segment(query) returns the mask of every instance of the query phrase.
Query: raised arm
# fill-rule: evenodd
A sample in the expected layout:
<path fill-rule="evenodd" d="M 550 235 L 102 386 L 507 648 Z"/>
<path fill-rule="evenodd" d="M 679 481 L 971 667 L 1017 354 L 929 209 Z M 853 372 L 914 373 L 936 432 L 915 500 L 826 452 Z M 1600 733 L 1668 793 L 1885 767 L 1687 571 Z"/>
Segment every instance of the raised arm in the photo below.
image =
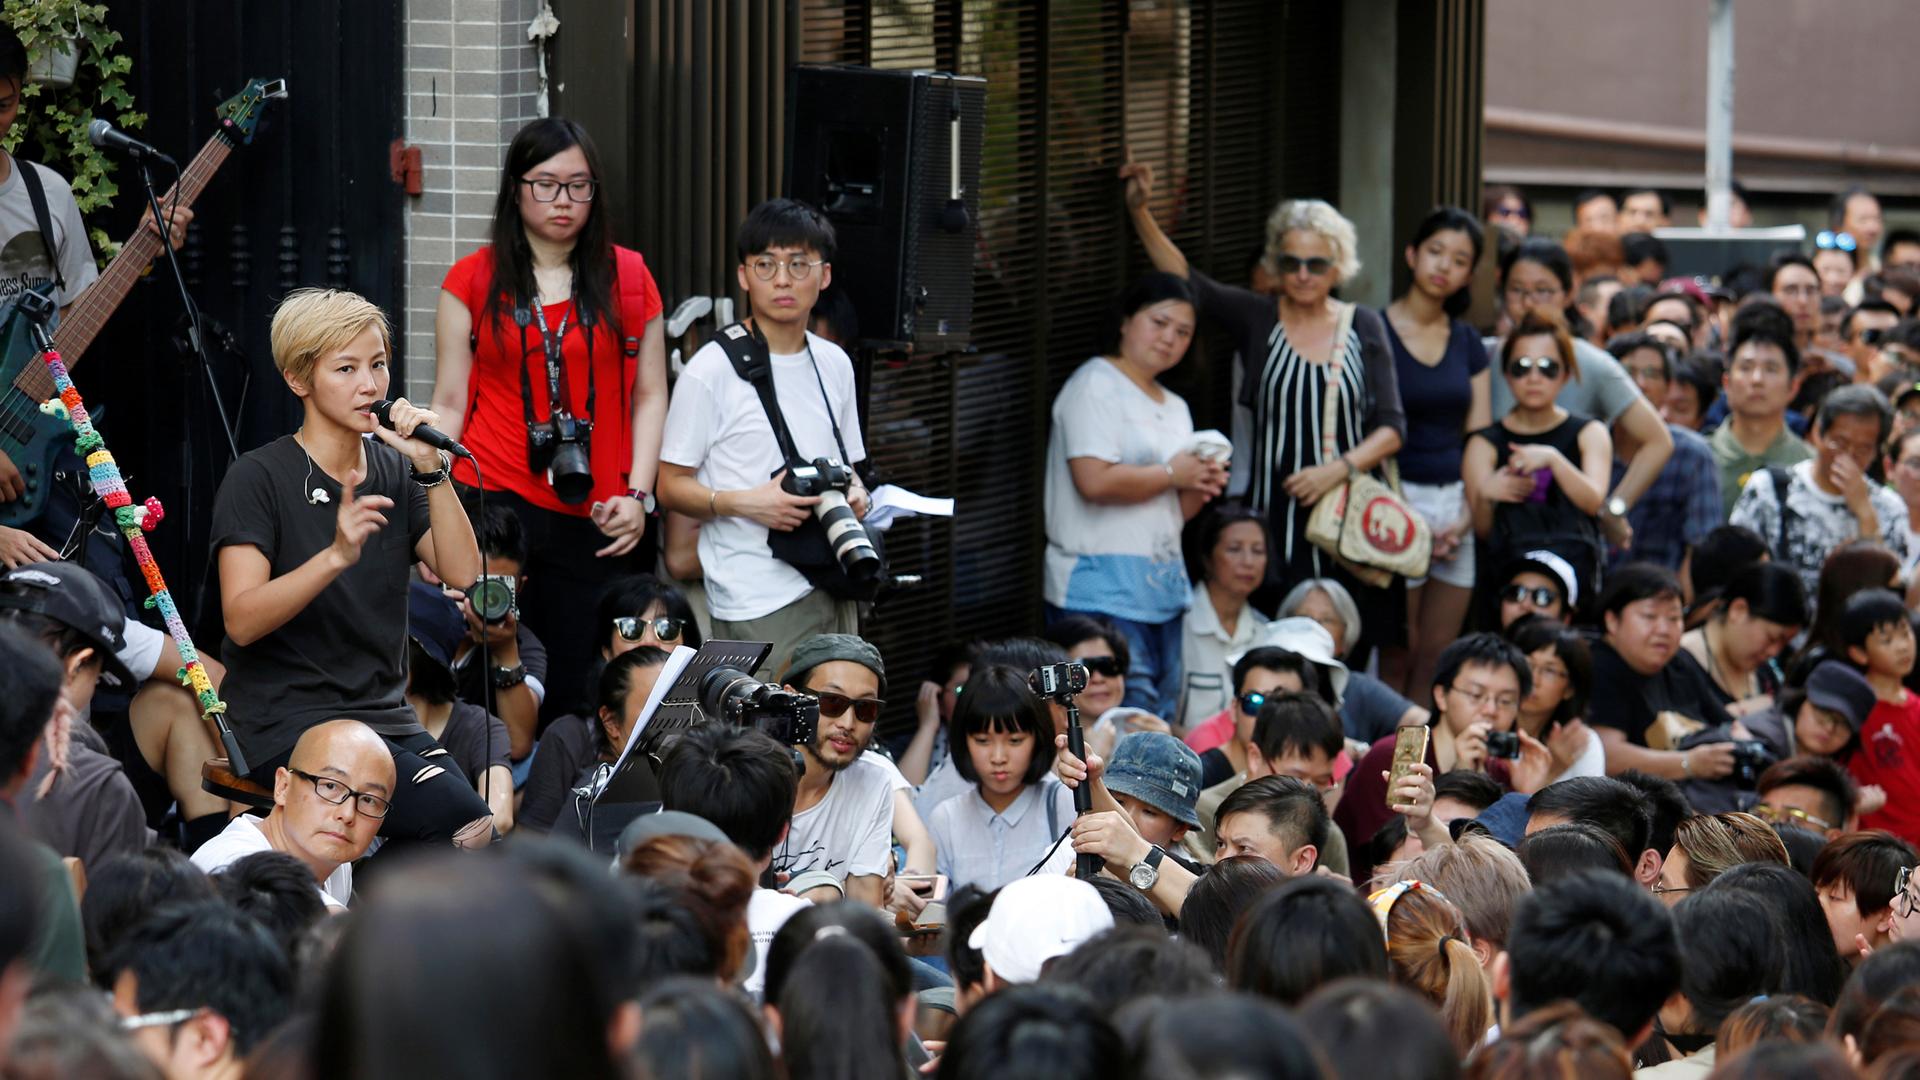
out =
<path fill-rule="evenodd" d="M 463 301 L 443 289 L 439 295 L 435 320 L 436 371 L 430 406 L 439 417 L 441 430 L 457 441 L 461 438 L 465 418 L 473 357 L 471 342 L 472 314 Z"/>
<path fill-rule="evenodd" d="M 1152 192 L 1153 174 L 1150 165 L 1135 162 L 1129 147 L 1126 161 L 1117 174 L 1126 183 L 1125 196 L 1128 213 L 1149 260 L 1156 269 L 1183 278 L 1188 277 L 1189 265 L 1185 256 L 1164 232 L 1153 215 L 1149 204 Z"/>

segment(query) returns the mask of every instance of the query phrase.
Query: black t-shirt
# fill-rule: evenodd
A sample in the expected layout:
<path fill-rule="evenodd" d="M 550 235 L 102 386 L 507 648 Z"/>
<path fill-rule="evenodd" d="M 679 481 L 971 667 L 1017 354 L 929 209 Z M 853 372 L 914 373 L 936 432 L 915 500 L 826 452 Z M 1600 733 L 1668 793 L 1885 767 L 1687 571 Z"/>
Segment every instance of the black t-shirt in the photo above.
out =
<path fill-rule="evenodd" d="M 417 545 L 430 526 L 426 491 L 410 479 L 411 464 L 397 451 L 371 438 L 364 441 L 368 475 L 357 494 L 383 494 L 395 502 L 385 513 L 389 523 L 366 541 L 360 558 L 283 625 L 248 646 L 226 640 L 221 655 L 229 671 L 221 688 L 235 732 L 252 762 L 264 762 L 291 749 L 301 733 L 318 722 L 343 717 L 361 720 L 383 735 L 397 737 L 424 731 L 405 699 L 408 580 Z M 314 464 L 291 435 L 244 454 L 230 470 L 215 499 L 211 533 L 212 546 L 253 545 L 268 558 L 274 579 L 294 571 L 333 542 L 342 493 L 339 484 Z M 315 488 L 325 493 L 326 502 L 308 503 Z"/>
<path fill-rule="evenodd" d="M 595 760 L 592 729 L 586 719 L 570 715 L 555 720 L 540 737 L 523 793 L 521 806 L 516 818 L 516 827 L 543 832 L 552 830 L 564 809 L 571 805 L 571 792 L 583 770 Z"/>
<path fill-rule="evenodd" d="M 1686 651 L 1679 651 L 1669 663 L 1653 676 L 1642 675 L 1630 667 L 1611 645 L 1602 640 L 1592 646 L 1593 690 L 1588 719 L 1589 724 L 1620 729 L 1633 744 L 1645 746 L 1645 732 L 1660 712 L 1672 711 L 1710 726 L 1731 722 L 1705 670 Z"/>
<path fill-rule="evenodd" d="M 1233 777 L 1236 771 L 1226 753 L 1221 748 L 1213 748 L 1203 752 L 1200 756 L 1203 769 L 1201 784 L 1202 790 L 1212 787 Z"/>
<path fill-rule="evenodd" d="M 510 767 L 508 733 L 504 722 L 488 713 L 481 706 L 455 701 L 445 727 L 437 739 L 470 782 L 478 785 L 488 766 Z"/>

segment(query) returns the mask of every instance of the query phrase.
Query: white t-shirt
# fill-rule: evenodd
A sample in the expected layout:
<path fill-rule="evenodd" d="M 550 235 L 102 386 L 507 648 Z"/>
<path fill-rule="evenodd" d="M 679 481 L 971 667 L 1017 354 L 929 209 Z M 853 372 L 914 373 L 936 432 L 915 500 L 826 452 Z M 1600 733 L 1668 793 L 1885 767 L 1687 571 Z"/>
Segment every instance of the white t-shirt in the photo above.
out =
<path fill-rule="evenodd" d="M 891 842 L 894 788 L 890 769 L 863 756 L 835 776 L 822 801 L 792 817 L 788 833 L 773 855 L 772 868 L 791 876 L 822 869 L 842 881 L 851 876 L 878 876 L 886 874 Z"/>
<path fill-rule="evenodd" d="M 888 771 L 891 790 L 911 790 L 913 786 L 904 776 L 895 762 L 883 755 L 873 750 L 862 751 L 862 760 L 869 761 Z"/>
<path fill-rule="evenodd" d="M 759 397 L 751 384 L 737 376 L 718 342 L 710 342 L 697 351 L 674 386 L 660 456 L 662 461 L 693 469 L 701 484 L 719 491 L 740 491 L 763 484 L 785 464 Z M 843 457 L 834 439 L 832 423 L 838 424 L 850 466 L 866 458 L 859 426 L 855 380 L 851 361 L 840 347 L 810 333 L 806 337 L 818 366 L 819 380 L 807 353 L 771 355 L 776 396 L 797 452 L 806 459 Z M 768 529 L 746 517 L 721 517 L 700 528 L 698 547 L 711 614 L 716 620 L 741 621 L 764 617 L 806 595 L 812 588 L 799 571 L 773 557 L 767 545 Z"/>
<path fill-rule="evenodd" d="M 191 856 L 192 863 L 210 876 L 249 855 L 274 850 L 260 827 L 260 818 L 244 814 L 233 818 L 222 832 L 202 845 Z M 352 895 L 352 864 L 340 864 L 324 882 L 316 885 L 323 901 L 329 908 L 344 909 Z"/>
<path fill-rule="evenodd" d="M 1729 524 L 1750 527 L 1775 548 L 1774 558 L 1794 569 L 1801 577 L 1809 597 L 1816 595 L 1820 570 L 1827 555 L 1839 545 L 1856 538 L 1860 524 L 1841 496 L 1823 492 L 1813 482 L 1813 458 L 1788 466 L 1787 519 L 1783 545 L 1775 543 L 1780 534 L 1780 505 L 1770 471 L 1761 468 L 1752 472 L 1729 517 Z M 1879 538 L 1904 567 L 1909 561 L 1907 509 L 1898 493 L 1869 479 L 1870 498 L 1879 524 Z"/>
<path fill-rule="evenodd" d="M 1195 432 L 1185 399 L 1163 388 L 1163 400 L 1157 402 L 1108 360 L 1097 356 L 1082 364 L 1062 387 L 1053 404 L 1046 462 L 1045 519 L 1047 538 L 1044 596 L 1049 603 L 1067 610 L 1095 612 L 1146 623 L 1162 623 L 1179 616 L 1187 607 L 1190 591 L 1180 544 L 1184 521 L 1177 492 L 1171 489 L 1141 503 L 1096 505 L 1082 497 L 1073 483 L 1069 460 L 1082 457 L 1123 465 L 1163 465 L 1187 446 Z"/>
<path fill-rule="evenodd" d="M 742 983 L 743 989 L 757 1001 L 761 998 L 765 987 L 766 961 L 772 940 L 789 918 L 811 905 L 810 901 L 771 889 L 755 888 L 746 911 L 752 945 L 749 970 Z"/>
<path fill-rule="evenodd" d="M 0 305 L 9 305 L 25 289 L 54 280 L 54 266 L 47 253 L 50 247 L 58 254 L 60 275 L 66 286 L 54 299 L 61 307 L 70 303 L 99 276 L 85 227 L 67 179 L 45 166 L 34 165 L 46 196 L 49 221 L 55 235 L 48 242 L 42 239 L 27 190 L 19 172 L 20 160 L 14 157 L 4 182 L 0 182 Z"/>

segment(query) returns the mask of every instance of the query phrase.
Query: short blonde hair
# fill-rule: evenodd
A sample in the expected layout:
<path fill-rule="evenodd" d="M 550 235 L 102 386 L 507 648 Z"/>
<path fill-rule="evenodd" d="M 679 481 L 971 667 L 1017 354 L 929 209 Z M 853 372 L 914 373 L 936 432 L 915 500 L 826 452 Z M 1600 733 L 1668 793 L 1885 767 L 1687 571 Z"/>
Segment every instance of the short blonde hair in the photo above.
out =
<path fill-rule="evenodd" d="M 1263 262 L 1268 272 L 1279 276 L 1278 261 L 1281 256 L 1285 234 L 1294 231 L 1306 231 L 1322 236 L 1333 250 L 1336 286 L 1352 280 L 1362 269 L 1357 253 L 1357 234 L 1353 224 L 1328 202 L 1316 199 L 1283 200 L 1272 212 L 1266 222 L 1266 245 Z"/>
<path fill-rule="evenodd" d="M 318 288 L 301 288 L 287 295 L 275 310 L 270 327 L 270 345 L 276 367 L 288 378 L 308 384 L 318 358 L 341 349 L 370 327 L 378 327 L 383 347 L 391 353 L 391 331 L 389 321 L 380 307 L 352 291 Z"/>

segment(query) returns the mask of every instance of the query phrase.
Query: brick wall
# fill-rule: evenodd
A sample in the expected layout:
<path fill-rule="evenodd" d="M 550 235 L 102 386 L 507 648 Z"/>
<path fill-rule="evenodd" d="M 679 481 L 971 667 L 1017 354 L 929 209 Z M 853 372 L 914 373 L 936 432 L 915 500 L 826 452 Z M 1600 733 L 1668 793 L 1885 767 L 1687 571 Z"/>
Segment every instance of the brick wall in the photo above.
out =
<path fill-rule="evenodd" d="M 440 282 L 453 262 L 483 245 L 506 147 L 520 127 L 536 116 L 537 58 L 526 28 L 541 8 L 541 0 L 407 0 L 405 57 L 406 77 L 406 141 L 422 150 L 423 195 L 407 199 L 403 303 L 400 322 L 408 398 L 422 402 L 430 395 L 434 371 L 433 323 Z"/>

